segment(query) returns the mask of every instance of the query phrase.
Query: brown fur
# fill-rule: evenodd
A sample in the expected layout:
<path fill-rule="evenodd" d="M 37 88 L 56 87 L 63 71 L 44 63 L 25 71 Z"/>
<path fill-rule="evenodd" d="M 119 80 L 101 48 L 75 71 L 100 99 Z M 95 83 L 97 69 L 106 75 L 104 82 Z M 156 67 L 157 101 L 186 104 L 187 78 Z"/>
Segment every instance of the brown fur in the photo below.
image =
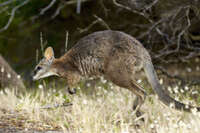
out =
<path fill-rule="evenodd" d="M 76 67 L 71 63 L 73 62 L 68 56 L 64 56 L 58 59 L 55 59 L 55 60 L 52 65 L 53 68 L 56 68 L 56 73 L 61 77 L 66 79 L 67 83 L 70 88 L 74 87 L 74 85 L 75 85 L 80 81 L 81 77 L 81 76 L 78 71 Z"/>

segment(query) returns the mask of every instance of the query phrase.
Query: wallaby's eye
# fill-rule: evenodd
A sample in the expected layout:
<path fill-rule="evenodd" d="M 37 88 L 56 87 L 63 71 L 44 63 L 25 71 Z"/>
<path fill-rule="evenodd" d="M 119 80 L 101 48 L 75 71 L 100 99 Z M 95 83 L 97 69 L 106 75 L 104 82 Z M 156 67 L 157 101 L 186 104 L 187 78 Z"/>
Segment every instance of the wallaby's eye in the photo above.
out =
<path fill-rule="evenodd" d="M 38 71 L 42 69 L 43 68 L 39 66 L 35 69 Z"/>
<path fill-rule="evenodd" d="M 34 75 L 40 70 L 43 68 L 39 66 L 34 70 L 33 74 L 34 72 Z"/>

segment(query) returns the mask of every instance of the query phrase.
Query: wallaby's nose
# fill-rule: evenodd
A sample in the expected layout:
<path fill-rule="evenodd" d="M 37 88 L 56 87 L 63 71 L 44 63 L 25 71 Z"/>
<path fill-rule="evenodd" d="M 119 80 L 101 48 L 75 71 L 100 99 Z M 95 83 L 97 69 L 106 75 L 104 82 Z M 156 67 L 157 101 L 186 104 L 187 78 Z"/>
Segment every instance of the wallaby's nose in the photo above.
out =
<path fill-rule="evenodd" d="M 37 71 L 35 70 L 32 72 L 32 76 L 36 75 Z"/>
<path fill-rule="evenodd" d="M 36 73 L 35 69 L 34 71 L 33 71 L 30 73 L 31 79 L 32 80 L 34 81 L 34 76 Z"/>

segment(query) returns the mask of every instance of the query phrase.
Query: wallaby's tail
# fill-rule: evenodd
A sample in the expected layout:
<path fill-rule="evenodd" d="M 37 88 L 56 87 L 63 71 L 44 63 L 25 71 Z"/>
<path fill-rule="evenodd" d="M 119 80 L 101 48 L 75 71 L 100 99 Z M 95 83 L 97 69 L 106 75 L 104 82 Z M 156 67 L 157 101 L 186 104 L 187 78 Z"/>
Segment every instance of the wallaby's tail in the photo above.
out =
<path fill-rule="evenodd" d="M 182 110 L 189 112 L 190 112 L 192 108 L 196 108 L 198 112 L 199 110 L 200 112 L 200 107 L 195 107 L 188 105 L 186 105 L 177 101 L 168 95 L 162 88 L 162 87 L 159 82 L 157 75 L 155 71 L 152 63 L 150 62 L 146 62 L 144 65 L 144 69 L 147 76 L 148 80 L 150 83 L 153 89 L 154 89 L 158 96 L 161 101 L 165 104 L 169 106 L 170 104 L 174 104 L 175 109 Z"/>

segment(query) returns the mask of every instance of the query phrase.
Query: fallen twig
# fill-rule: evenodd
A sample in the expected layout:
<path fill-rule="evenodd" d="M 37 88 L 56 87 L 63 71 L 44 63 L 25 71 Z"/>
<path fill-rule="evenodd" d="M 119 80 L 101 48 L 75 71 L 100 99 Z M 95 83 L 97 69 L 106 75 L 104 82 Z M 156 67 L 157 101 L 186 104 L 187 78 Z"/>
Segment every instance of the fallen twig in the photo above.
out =
<path fill-rule="evenodd" d="M 64 103 L 60 104 L 56 103 L 57 104 L 50 105 L 46 105 L 40 108 L 41 109 L 52 109 L 62 107 L 72 106 L 74 104 L 70 103 Z"/>

